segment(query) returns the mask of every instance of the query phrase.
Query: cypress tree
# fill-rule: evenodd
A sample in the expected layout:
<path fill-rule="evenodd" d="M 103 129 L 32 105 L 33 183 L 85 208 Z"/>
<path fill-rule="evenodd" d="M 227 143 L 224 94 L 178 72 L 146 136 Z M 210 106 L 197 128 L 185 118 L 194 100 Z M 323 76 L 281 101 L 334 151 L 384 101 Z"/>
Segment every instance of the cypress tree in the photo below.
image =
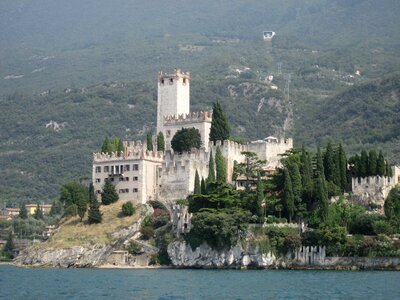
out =
<path fill-rule="evenodd" d="M 326 188 L 325 180 L 322 175 L 318 175 L 315 186 L 315 193 L 314 191 L 316 201 L 317 201 L 319 208 L 320 216 L 323 221 L 326 221 L 328 217 L 329 207 L 328 200 L 328 196 Z"/>
<path fill-rule="evenodd" d="M 196 168 L 194 183 L 194 194 L 201 194 L 201 186 L 199 176 L 197 169 Z"/>
<path fill-rule="evenodd" d="M 23 219 L 27 219 L 28 218 L 28 214 L 27 210 L 25 206 L 25 202 L 22 202 L 20 206 L 19 217 L 19 218 Z"/>
<path fill-rule="evenodd" d="M 292 184 L 291 180 L 290 175 L 287 169 L 285 167 L 284 172 L 284 182 L 283 197 L 285 208 L 288 214 L 289 220 L 289 222 L 291 222 L 293 215 L 294 217 L 295 209 L 294 198 Z"/>
<path fill-rule="evenodd" d="M 331 143 L 329 142 L 326 148 L 326 152 L 325 152 L 323 160 L 324 166 L 324 171 L 326 180 L 332 182 L 336 184 L 337 184 L 341 181 L 337 178 L 337 176 L 334 153 L 333 148 Z"/>
<path fill-rule="evenodd" d="M 262 180 L 260 176 L 258 176 L 257 179 L 257 184 L 256 188 L 257 196 L 256 208 L 255 209 L 256 215 L 261 216 L 263 215 L 262 209 L 261 205 L 262 201 L 265 201 L 264 189 L 264 185 Z"/>
<path fill-rule="evenodd" d="M 165 149 L 165 141 L 164 136 L 162 132 L 159 132 L 157 136 L 157 151 L 163 151 L 164 153 Z"/>
<path fill-rule="evenodd" d="M 305 149 L 304 145 L 302 148 L 300 159 L 301 163 L 300 168 L 301 179 L 302 185 L 302 195 L 304 200 L 309 204 L 311 204 L 312 198 L 313 187 L 312 168 L 311 159 L 309 154 Z"/>
<path fill-rule="evenodd" d="M 98 201 L 94 192 L 94 187 L 92 183 L 91 183 L 89 187 L 88 193 L 89 203 L 88 218 L 88 222 L 89 224 L 100 223 L 102 222 L 102 215 L 99 209 L 100 205 Z"/>
<path fill-rule="evenodd" d="M 338 167 L 339 171 L 340 185 L 342 191 L 344 191 L 346 189 L 348 181 L 347 180 L 347 160 L 345 152 L 341 143 L 339 143 L 338 152 Z"/>
<path fill-rule="evenodd" d="M 393 177 L 393 172 L 391 167 L 387 161 L 386 164 L 386 176 L 389 177 Z"/>
<path fill-rule="evenodd" d="M 227 177 L 227 172 L 226 163 L 220 147 L 221 146 L 217 146 L 216 151 L 215 159 L 216 171 L 216 179 L 218 183 L 226 183 Z"/>
<path fill-rule="evenodd" d="M 377 175 L 377 158 L 378 160 L 377 154 L 375 150 L 370 150 L 369 154 L 368 163 L 368 176 L 373 176 Z"/>
<path fill-rule="evenodd" d="M 83 218 L 86 213 L 87 209 L 87 195 L 81 194 L 81 193 L 77 195 L 78 199 L 77 204 L 76 202 L 79 218 L 80 216 L 80 220 L 82 223 Z"/>
<path fill-rule="evenodd" d="M 118 156 L 121 156 L 121 154 L 124 150 L 123 142 L 121 138 L 119 138 L 118 141 L 117 148 L 117 152 Z"/>
<path fill-rule="evenodd" d="M 206 184 L 204 178 L 205 177 L 202 177 L 201 182 L 201 194 L 204 194 L 202 195 L 206 194 Z"/>
<path fill-rule="evenodd" d="M 213 141 L 214 143 L 218 140 L 223 141 L 229 139 L 230 135 L 230 129 L 231 131 L 230 125 L 228 119 L 219 102 L 217 101 L 213 106 L 213 111 L 211 127 L 210 132 L 210 141 Z"/>
<path fill-rule="evenodd" d="M 109 140 L 108 137 L 105 137 L 105 138 L 102 145 L 101 152 L 103 153 L 107 153 L 111 152 L 111 145 Z"/>
<path fill-rule="evenodd" d="M 13 235 L 11 231 L 10 231 L 4 247 L 4 252 L 7 257 L 12 259 L 13 257 L 14 259 L 14 252 L 15 246 L 13 240 Z"/>
<path fill-rule="evenodd" d="M 209 170 L 208 174 L 207 183 L 211 182 L 215 182 L 215 167 L 213 155 L 212 150 L 210 151 L 209 166 Z"/>
<path fill-rule="evenodd" d="M 34 218 L 38 220 L 41 219 L 43 219 L 43 212 L 38 202 L 34 215 Z"/>
<path fill-rule="evenodd" d="M 104 185 L 102 194 L 101 195 L 101 200 L 104 205 L 108 205 L 117 201 L 118 201 L 119 197 L 117 193 L 113 184 L 108 180 L 106 180 Z"/>
<path fill-rule="evenodd" d="M 377 166 L 376 170 L 377 175 L 382 176 L 384 176 L 386 171 L 385 159 L 384 158 L 382 151 L 379 151 L 379 153 L 377 161 Z"/>
<path fill-rule="evenodd" d="M 361 153 L 360 162 L 359 173 L 360 177 L 367 177 L 368 175 L 368 155 L 366 151 L 364 149 Z"/>
<path fill-rule="evenodd" d="M 153 144 L 152 139 L 152 135 L 149 131 L 149 134 L 148 132 L 146 137 L 147 145 L 147 150 L 149 151 L 153 151 Z"/>
<path fill-rule="evenodd" d="M 323 160 L 322 155 L 320 148 L 320 147 L 317 148 L 316 163 L 316 178 L 319 175 L 325 176 Z"/>

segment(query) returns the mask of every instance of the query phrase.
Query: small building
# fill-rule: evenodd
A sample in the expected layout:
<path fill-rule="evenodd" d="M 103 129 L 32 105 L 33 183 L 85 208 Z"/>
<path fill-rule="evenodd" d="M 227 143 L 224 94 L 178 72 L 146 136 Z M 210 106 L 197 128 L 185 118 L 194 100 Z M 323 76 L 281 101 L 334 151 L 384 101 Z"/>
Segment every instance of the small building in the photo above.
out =
<path fill-rule="evenodd" d="M 8 215 L 14 217 L 19 216 L 20 209 L 18 208 L 6 208 L 5 210 L 6 214 L 4 215 Z"/>
<path fill-rule="evenodd" d="M 25 206 L 27 210 L 29 216 L 30 215 L 34 215 L 36 211 L 37 207 L 37 204 L 26 204 Z M 52 205 L 50 204 L 39 204 L 40 209 L 42 210 L 43 214 L 49 214 L 51 210 Z"/>
<path fill-rule="evenodd" d="M 275 35 L 276 33 L 273 31 L 263 31 L 263 40 L 266 41 L 271 41 Z"/>
<path fill-rule="evenodd" d="M 12 220 L 12 217 L 8 215 L 6 216 L 0 216 L 0 220 Z"/>
<path fill-rule="evenodd" d="M 109 257 L 108 256 L 107 262 L 114 265 L 126 265 L 128 262 L 128 251 L 120 250 L 115 250 L 117 251 L 113 251 Z"/>

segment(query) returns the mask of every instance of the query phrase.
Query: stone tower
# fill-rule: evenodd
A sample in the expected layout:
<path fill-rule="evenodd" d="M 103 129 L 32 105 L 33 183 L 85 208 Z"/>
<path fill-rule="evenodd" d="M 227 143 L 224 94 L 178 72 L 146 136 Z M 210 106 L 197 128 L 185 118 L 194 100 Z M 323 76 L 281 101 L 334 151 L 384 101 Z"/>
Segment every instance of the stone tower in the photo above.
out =
<path fill-rule="evenodd" d="M 164 117 L 172 115 L 176 116 L 184 114 L 184 115 L 189 114 L 190 110 L 190 73 L 181 72 L 179 69 L 175 69 L 174 73 L 170 74 L 159 72 L 158 79 L 158 89 L 157 112 L 157 133 L 162 132 L 165 134 L 163 125 Z"/>

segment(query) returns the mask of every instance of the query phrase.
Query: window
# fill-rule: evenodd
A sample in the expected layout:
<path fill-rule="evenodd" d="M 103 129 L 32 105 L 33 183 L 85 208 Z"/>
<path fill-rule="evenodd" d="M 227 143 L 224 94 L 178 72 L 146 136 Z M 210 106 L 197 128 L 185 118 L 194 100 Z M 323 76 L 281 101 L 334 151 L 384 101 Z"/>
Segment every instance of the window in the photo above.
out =
<path fill-rule="evenodd" d="M 100 183 L 101 181 L 101 179 L 100 178 L 96 178 L 95 181 L 96 183 Z"/>
<path fill-rule="evenodd" d="M 164 79 L 163 80 L 162 78 L 161 83 L 164 84 Z"/>
<path fill-rule="evenodd" d="M 96 190 L 96 194 L 98 195 L 101 194 L 101 190 Z"/>
<path fill-rule="evenodd" d="M 103 171 L 107 173 L 109 172 L 109 166 L 104 166 L 104 167 Z"/>
<path fill-rule="evenodd" d="M 129 181 L 129 177 L 119 177 L 119 181 Z"/>
<path fill-rule="evenodd" d="M 138 177 L 136 176 L 135 175 L 132 179 L 132 181 L 138 181 Z"/>
<path fill-rule="evenodd" d="M 186 85 L 186 78 L 183 78 L 183 85 Z"/>
<path fill-rule="evenodd" d="M 133 164 L 132 169 L 133 171 L 137 171 L 139 169 L 139 165 L 137 164 Z"/>
<path fill-rule="evenodd" d="M 137 188 L 133 188 L 133 192 L 136 193 L 138 192 L 138 189 Z"/>
<path fill-rule="evenodd" d="M 99 166 L 95 168 L 95 172 L 97 173 L 101 173 L 101 167 Z"/>
<path fill-rule="evenodd" d="M 119 189 L 119 193 L 129 193 L 129 189 Z"/>
<path fill-rule="evenodd" d="M 118 165 L 116 167 L 115 165 L 115 170 L 116 174 L 117 174 L 121 173 L 119 171 L 120 169 Z"/>
<path fill-rule="evenodd" d="M 170 78 L 169 83 L 172 84 L 173 84 L 173 78 Z"/>
<path fill-rule="evenodd" d="M 114 178 L 112 177 L 109 179 L 112 183 L 114 180 Z"/>
<path fill-rule="evenodd" d="M 171 136 L 171 130 L 167 130 L 166 132 L 166 136 L 169 137 Z"/>
<path fill-rule="evenodd" d="M 130 171 L 130 165 L 128 164 L 126 165 L 124 165 L 124 171 Z"/>

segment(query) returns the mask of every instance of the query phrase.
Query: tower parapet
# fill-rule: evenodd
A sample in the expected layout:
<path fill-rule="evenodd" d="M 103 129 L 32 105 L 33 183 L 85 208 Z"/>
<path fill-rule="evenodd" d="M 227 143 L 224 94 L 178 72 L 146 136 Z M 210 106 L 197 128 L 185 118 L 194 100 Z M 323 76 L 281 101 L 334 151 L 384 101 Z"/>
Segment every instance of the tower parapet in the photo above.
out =
<path fill-rule="evenodd" d="M 176 115 L 172 115 L 164 116 L 164 121 L 163 125 L 165 126 L 172 125 L 182 125 L 190 123 L 205 122 L 210 122 L 211 124 L 212 118 L 212 111 L 201 111 L 199 112 L 193 112 L 186 114 Z"/>

